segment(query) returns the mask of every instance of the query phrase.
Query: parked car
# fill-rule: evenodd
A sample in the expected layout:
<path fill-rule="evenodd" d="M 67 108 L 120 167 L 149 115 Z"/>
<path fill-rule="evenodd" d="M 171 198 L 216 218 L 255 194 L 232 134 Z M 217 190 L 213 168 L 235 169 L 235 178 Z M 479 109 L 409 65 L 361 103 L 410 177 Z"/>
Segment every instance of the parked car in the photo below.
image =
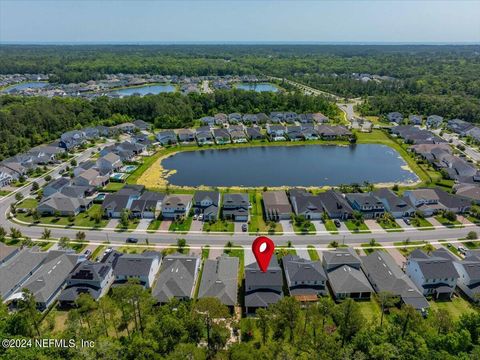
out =
<path fill-rule="evenodd" d="M 198 216 L 198 220 L 201 221 L 203 221 L 203 214 L 199 214 Z"/>
<path fill-rule="evenodd" d="M 91 257 L 92 253 L 92 251 L 88 249 L 84 252 L 85 257 L 88 259 Z"/>
<path fill-rule="evenodd" d="M 406 218 L 403 219 L 403 220 L 406 225 L 410 225 L 411 223 L 410 219 Z"/>
<path fill-rule="evenodd" d="M 458 246 L 458 248 L 457 248 L 459 252 L 463 255 L 465 255 L 467 250 L 462 246 Z"/>
<path fill-rule="evenodd" d="M 138 239 L 136 238 L 130 237 L 126 239 L 126 242 L 129 243 L 138 243 Z"/>
<path fill-rule="evenodd" d="M 334 223 L 337 228 L 340 228 L 341 226 L 341 224 L 339 220 L 337 218 L 336 220 L 335 218 Z"/>
<path fill-rule="evenodd" d="M 247 224 L 242 224 L 242 231 L 245 232 L 247 231 Z"/>
<path fill-rule="evenodd" d="M 193 216 L 193 220 L 197 220 L 198 216 L 199 215 L 195 214 Z"/>

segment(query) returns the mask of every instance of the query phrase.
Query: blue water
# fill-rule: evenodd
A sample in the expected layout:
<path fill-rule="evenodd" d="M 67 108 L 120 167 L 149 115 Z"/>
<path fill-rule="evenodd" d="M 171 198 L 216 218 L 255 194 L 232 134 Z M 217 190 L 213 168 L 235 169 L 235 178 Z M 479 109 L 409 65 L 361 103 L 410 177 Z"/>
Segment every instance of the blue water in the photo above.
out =
<path fill-rule="evenodd" d="M 266 83 L 241 83 L 236 85 L 236 88 L 242 90 L 254 91 L 259 92 L 277 92 L 278 88 L 272 84 Z"/>
<path fill-rule="evenodd" d="M 34 82 L 30 82 L 22 83 L 8 87 L 6 90 L 6 92 L 11 92 L 17 90 L 24 90 L 30 88 L 42 88 L 48 85 L 48 82 L 40 82 L 36 81 Z"/>
<path fill-rule="evenodd" d="M 302 145 L 296 146 L 272 146 L 245 148 L 215 149 L 196 151 L 179 152 L 163 160 L 162 165 L 165 170 L 177 170 L 167 178 L 171 184 L 182 186 L 244 186 L 249 187 L 272 186 L 318 186 L 348 184 L 357 183 L 362 184 L 365 180 L 371 183 L 412 182 L 419 180 L 415 174 L 401 167 L 407 164 L 396 151 L 386 145 L 372 144 L 360 144 L 349 146 Z"/>
<path fill-rule="evenodd" d="M 176 90 L 175 86 L 166 84 L 156 84 L 154 85 L 145 85 L 143 86 L 126 88 L 112 91 L 111 94 L 119 94 L 123 96 L 129 96 L 134 94 L 138 94 L 142 96 L 149 94 L 153 94 L 166 93 L 174 92 Z"/>

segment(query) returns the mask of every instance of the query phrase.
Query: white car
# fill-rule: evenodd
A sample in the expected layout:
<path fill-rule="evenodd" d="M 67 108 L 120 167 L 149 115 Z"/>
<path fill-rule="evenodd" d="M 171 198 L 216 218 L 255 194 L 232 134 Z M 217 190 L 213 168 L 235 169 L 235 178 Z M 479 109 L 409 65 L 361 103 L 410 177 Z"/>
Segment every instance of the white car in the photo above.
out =
<path fill-rule="evenodd" d="M 201 221 L 203 220 L 203 214 L 199 214 L 201 215 L 198 215 L 198 220 Z"/>
<path fill-rule="evenodd" d="M 197 220 L 198 215 L 196 214 L 193 215 L 193 220 Z"/>

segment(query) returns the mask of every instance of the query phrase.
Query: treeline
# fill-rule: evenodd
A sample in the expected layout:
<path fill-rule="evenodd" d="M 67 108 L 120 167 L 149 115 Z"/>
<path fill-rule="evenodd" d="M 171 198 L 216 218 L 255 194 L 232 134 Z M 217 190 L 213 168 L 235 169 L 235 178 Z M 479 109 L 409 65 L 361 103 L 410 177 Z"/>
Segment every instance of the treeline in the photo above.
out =
<path fill-rule="evenodd" d="M 220 112 L 229 113 L 235 112 L 248 113 L 264 112 L 268 114 L 272 111 L 321 112 L 334 119 L 340 116 L 338 108 L 324 98 L 307 96 L 297 93 L 259 93 L 233 90 L 231 91 L 217 91 L 211 94 L 192 94 L 185 96 L 178 94 L 163 94 L 140 97 L 133 96 L 120 99 L 101 97 L 90 101 L 78 98 L 58 98 L 2 96 L 0 102 L 0 159 L 19 153 L 39 144 L 56 139 L 65 131 L 93 125 L 114 125 L 134 119 L 141 119 L 154 124 L 156 128 L 176 128 L 192 126 L 195 119 Z"/>
<path fill-rule="evenodd" d="M 34 298 L 27 292 L 23 300 L 19 300 L 19 312 L 8 313 L 5 305 L 0 303 L 0 339 L 29 339 L 42 338 L 74 340 L 79 344 L 81 339 L 94 342 L 95 346 L 90 348 L 48 347 L 0 348 L 0 359 L 114 359 L 118 360 L 157 359 L 222 359 L 239 360 L 262 359 L 318 359 L 322 360 L 367 359 L 478 359 L 480 355 L 480 314 L 475 311 L 468 312 L 455 319 L 445 309 L 432 310 L 425 320 L 411 307 L 396 308 L 389 300 L 389 314 L 365 318 L 358 303 L 348 299 L 337 305 L 330 298 L 321 298 L 318 302 L 303 308 L 299 302 L 290 296 L 267 309 L 258 310 L 256 317 L 239 320 L 231 316 L 227 308 L 216 299 L 208 298 L 192 302 L 180 302 L 176 300 L 158 307 L 149 292 L 139 285 L 131 284 L 112 289 L 111 295 L 102 298 L 96 303 L 88 294 L 81 295 L 77 301 L 77 307 L 69 311 L 67 317 L 53 309 L 44 319 L 36 310 Z"/>

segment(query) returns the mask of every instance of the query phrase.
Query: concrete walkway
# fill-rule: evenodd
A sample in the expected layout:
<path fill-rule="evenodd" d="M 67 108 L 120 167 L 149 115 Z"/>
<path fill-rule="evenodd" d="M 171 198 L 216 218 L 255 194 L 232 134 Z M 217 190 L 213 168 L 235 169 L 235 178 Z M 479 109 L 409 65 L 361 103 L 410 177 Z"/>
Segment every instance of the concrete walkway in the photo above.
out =
<path fill-rule="evenodd" d="M 406 261 L 406 258 L 402 255 L 398 249 L 394 248 L 388 248 L 387 251 L 392 257 L 398 266 L 403 269 L 403 267 Z"/>
<path fill-rule="evenodd" d="M 377 233 L 386 233 L 386 230 L 382 228 L 380 224 L 379 224 L 374 220 L 370 219 L 364 221 L 367 226 L 370 230 L 374 230 Z"/>
<path fill-rule="evenodd" d="M 143 230 L 143 231 L 147 230 L 152 220 L 153 219 L 140 219 L 140 221 L 136 229 L 139 230 Z"/>
<path fill-rule="evenodd" d="M 254 255 L 251 249 L 251 246 L 243 246 L 244 250 L 244 265 L 246 266 L 252 263 L 256 262 L 255 256 Z"/>
<path fill-rule="evenodd" d="M 209 251 L 209 254 L 208 259 L 215 259 L 223 254 L 223 250 L 218 248 L 212 249 L 212 247 Z"/>
<path fill-rule="evenodd" d="M 463 216 L 458 214 L 457 219 L 461 224 L 465 225 L 469 225 L 473 224 L 472 222 Z"/>
<path fill-rule="evenodd" d="M 110 219 L 112 220 L 108 220 L 110 221 L 108 222 L 106 227 L 112 229 L 113 229 L 117 227 L 119 223 L 119 219 Z"/>
<path fill-rule="evenodd" d="M 192 225 L 191 223 L 190 231 L 202 231 L 203 227 L 203 222 L 198 220 L 192 220 Z"/>
<path fill-rule="evenodd" d="M 317 233 L 321 233 L 326 231 L 325 224 L 320 220 L 314 220 L 312 221 L 311 221 L 315 228 L 317 232 Z"/>
<path fill-rule="evenodd" d="M 403 219 L 395 219 L 396 223 L 403 229 L 413 229 L 415 228 L 411 225 L 407 225 Z"/>
<path fill-rule="evenodd" d="M 433 217 L 430 217 L 425 219 L 430 222 L 433 226 L 444 227 L 445 227 L 445 226 L 441 224 L 438 220 Z"/>
<path fill-rule="evenodd" d="M 289 222 L 291 221 L 289 220 L 280 220 L 280 224 L 282 225 L 283 233 L 286 234 L 294 234 L 293 224 Z"/>
<path fill-rule="evenodd" d="M 160 225 L 159 230 L 168 231 L 170 226 L 172 223 L 172 221 L 170 220 L 163 220 Z"/>
<path fill-rule="evenodd" d="M 298 247 L 294 246 L 295 249 L 298 256 L 305 259 L 310 260 L 310 255 L 309 257 L 308 251 L 306 248 L 305 250 L 305 246 L 300 246 Z"/>
<path fill-rule="evenodd" d="M 234 233 L 236 234 L 244 232 L 242 230 L 242 225 L 247 223 L 241 222 L 234 222 Z"/>

